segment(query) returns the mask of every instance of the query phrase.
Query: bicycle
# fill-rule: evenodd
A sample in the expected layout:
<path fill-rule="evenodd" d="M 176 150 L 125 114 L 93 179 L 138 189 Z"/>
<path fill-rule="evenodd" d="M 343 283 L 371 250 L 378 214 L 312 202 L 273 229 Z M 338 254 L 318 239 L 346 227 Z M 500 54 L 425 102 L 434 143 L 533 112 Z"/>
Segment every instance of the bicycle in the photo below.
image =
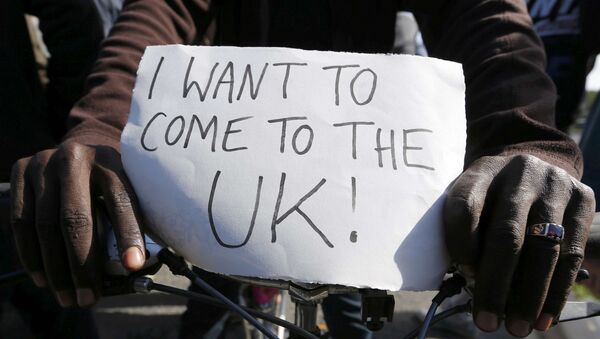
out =
<path fill-rule="evenodd" d="M 266 328 L 265 321 L 289 330 L 289 338 L 327 338 L 328 334 L 321 331 L 316 325 L 318 304 L 330 294 L 359 292 L 362 297 L 362 319 L 371 331 L 381 330 L 385 323 L 393 320 L 395 300 L 393 296 L 382 290 L 363 289 L 334 285 L 322 285 L 276 280 L 271 280 L 234 276 L 226 277 L 253 286 L 261 286 L 283 290 L 288 290 L 295 307 L 295 318 L 293 323 L 253 308 L 235 304 L 201 279 L 189 267 L 183 258 L 162 247 L 150 238 L 146 237 L 147 254 L 148 259 L 145 268 L 131 276 L 120 266 L 116 243 L 105 213 L 100 208 L 95 214 L 96 222 L 105 231 L 100 235 L 107 243 L 105 271 L 108 273 L 103 281 L 102 291 L 104 296 L 132 293 L 148 293 L 155 291 L 181 296 L 227 309 L 240 315 L 267 338 L 282 338 L 273 333 L 273 329 Z M 437 295 L 432 299 L 432 303 L 422 324 L 407 334 L 404 338 L 424 338 L 430 328 L 440 321 L 453 315 L 471 311 L 471 300 L 465 303 L 436 314 L 437 307 L 447 298 L 457 294 L 466 286 L 465 279 L 453 271 L 453 276 L 443 282 Z M 204 290 L 207 295 L 192 292 L 156 283 L 147 276 L 156 273 L 162 264 L 167 265 L 173 274 L 184 276 Z M 591 302 L 568 302 L 557 322 L 565 322 L 600 316 L 600 304 Z M 0 275 L 0 285 L 14 283 L 29 278 L 24 270 Z M 8 205 L 9 191 L 9 184 L 0 184 L 0 204 Z M 586 270 L 579 270 L 578 281 L 586 278 L 587 274 Z M 258 319 L 264 320 L 262 324 Z"/>

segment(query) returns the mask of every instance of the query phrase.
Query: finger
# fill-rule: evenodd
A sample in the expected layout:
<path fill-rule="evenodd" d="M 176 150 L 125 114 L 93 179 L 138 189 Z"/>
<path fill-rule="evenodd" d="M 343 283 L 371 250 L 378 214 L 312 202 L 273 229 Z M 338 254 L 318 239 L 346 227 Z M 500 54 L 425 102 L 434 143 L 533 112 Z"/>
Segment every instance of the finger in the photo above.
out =
<path fill-rule="evenodd" d="M 563 220 L 563 225 L 565 228 L 565 236 L 561 244 L 559 257 L 544 305 L 542 310 L 542 314 L 534 326 L 540 329 L 547 329 L 551 323 L 560 313 L 565 304 L 579 269 L 583 260 L 584 252 L 589 230 L 594 214 L 595 206 L 593 192 L 586 186 L 577 181 L 570 200 L 566 208 Z"/>
<path fill-rule="evenodd" d="M 113 226 L 122 263 L 128 270 L 135 271 L 141 269 L 145 261 L 145 250 L 143 238 L 140 227 L 134 193 L 121 167 L 120 160 L 108 159 L 108 163 L 102 163 L 96 166 L 94 173 L 100 178 L 101 188 L 109 216 Z"/>
<path fill-rule="evenodd" d="M 450 256 L 454 261 L 464 267 L 475 267 L 479 251 L 479 225 L 488 189 L 492 180 L 504 163 L 496 164 L 492 162 L 487 158 L 481 158 L 470 166 L 454 183 L 449 190 L 445 201 L 443 213 L 446 243 Z"/>
<path fill-rule="evenodd" d="M 519 263 L 514 275 L 513 281 L 506 309 L 506 328 L 513 336 L 524 337 L 532 331 L 534 323 L 539 315 L 545 300 L 557 261 L 560 249 L 560 242 L 553 239 L 539 237 L 532 235 L 527 235 L 519 258 Z M 551 167 L 547 172 L 544 188 L 530 210 L 527 225 L 532 225 L 544 223 L 562 223 L 564 211 L 570 198 L 570 189 L 571 183 L 566 173 Z"/>
<path fill-rule="evenodd" d="M 35 229 L 34 212 L 34 196 L 31 186 L 26 177 L 26 172 L 30 158 L 25 158 L 16 162 L 11 171 L 11 225 L 19 257 L 24 268 L 30 275 L 35 284 L 39 287 L 44 287 L 47 283 L 45 276 Z"/>
<path fill-rule="evenodd" d="M 37 154 L 31 161 L 31 180 L 35 196 L 35 224 L 40 246 L 41 255 L 49 285 L 54 292 L 59 304 L 63 307 L 71 307 L 76 305 L 75 293 L 68 265 L 68 260 L 61 229 L 59 225 L 59 203 L 60 193 L 58 187 L 58 181 L 55 164 L 49 161 L 54 151 L 46 151 Z"/>
<path fill-rule="evenodd" d="M 480 224 L 483 233 L 481 256 L 478 266 L 474 296 L 474 311 L 476 324 L 481 330 L 489 332 L 497 329 L 503 316 L 513 277 L 518 261 L 525 234 L 525 226 L 530 208 L 538 192 L 528 183 L 531 179 L 528 174 L 529 162 L 527 158 L 518 157 L 513 159 L 494 180 L 488 193 L 489 197 L 484 212 L 486 216 Z"/>
<path fill-rule="evenodd" d="M 99 284 L 98 279 L 93 227 L 91 207 L 90 177 L 91 173 L 91 163 L 94 157 L 92 149 L 79 145 L 71 145 L 61 149 L 59 174 L 61 189 L 61 202 L 60 223 L 67 252 L 69 264 L 79 306 L 89 306 L 95 303 L 97 297 L 96 288 Z"/>

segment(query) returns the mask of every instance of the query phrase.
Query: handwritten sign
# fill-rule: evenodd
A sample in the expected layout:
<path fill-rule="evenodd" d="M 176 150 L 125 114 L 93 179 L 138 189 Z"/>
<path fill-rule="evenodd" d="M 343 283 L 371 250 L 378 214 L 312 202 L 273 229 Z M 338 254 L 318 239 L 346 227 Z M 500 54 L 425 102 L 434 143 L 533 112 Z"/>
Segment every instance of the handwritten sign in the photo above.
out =
<path fill-rule="evenodd" d="M 174 45 L 147 48 L 139 67 L 128 123 L 122 137 L 122 155 L 126 170 L 137 194 L 149 228 L 190 262 L 206 270 L 226 274 L 394 290 L 404 289 L 417 290 L 436 289 L 447 266 L 440 211 L 444 189 L 462 170 L 465 142 L 464 81 L 460 64 L 424 57 L 307 51 L 282 48 L 195 47 Z"/>

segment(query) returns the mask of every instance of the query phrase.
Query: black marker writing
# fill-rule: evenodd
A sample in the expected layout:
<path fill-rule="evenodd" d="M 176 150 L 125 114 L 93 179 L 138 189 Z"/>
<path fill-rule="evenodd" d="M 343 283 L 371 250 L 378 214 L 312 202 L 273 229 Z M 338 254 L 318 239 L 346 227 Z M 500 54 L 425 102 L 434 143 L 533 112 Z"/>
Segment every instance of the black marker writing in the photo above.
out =
<path fill-rule="evenodd" d="M 352 211 L 355 212 L 356 206 L 356 179 L 353 175 L 351 178 L 352 196 Z"/>
<path fill-rule="evenodd" d="M 239 129 L 233 130 L 231 128 L 233 124 L 239 122 L 252 118 L 251 116 L 246 116 L 248 117 L 244 117 L 231 120 L 228 122 L 224 135 L 222 143 L 222 147 L 223 151 L 228 152 L 238 151 L 247 149 L 247 147 L 239 147 L 233 148 L 231 149 L 227 147 L 227 143 L 229 135 L 241 132 L 242 130 Z"/>
<path fill-rule="evenodd" d="M 282 124 L 281 136 L 280 141 L 280 153 L 284 153 L 285 149 L 285 143 L 287 131 L 287 122 L 289 121 L 300 120 L 306 120 L 307 118 L 308 117 L 301 116 L 297 116 L 295 117 L 289 117 L 276 119 L 272 119 L 267 121 L 269 123 L 276 123 L 281 122 Z M 312 138 L 311 136 L 310 142 L 312 143 Z"/>
<path fill-rule="evenodd" d="M 351 96 L 354 102 L 358 105 L 365 105 L 369 103 L 373 98 L 373 96 L 375 92 L 377 84 L 377 75 L 369 68 L 365 68 L 367 69 L 363 69 L 356 74 L 352 80 L 350 84 L 350 90 Z M 355 87 L 355 83 L 359 76 L 365 72 L 370 72 L 372 76 L 372 82 L 371 89 L 368 96 L 364 101 L 360 102 L 357 100 L 354 87 Z"/>
<path fill-rule="evenodd" d="M 352 199 L 352 212 L 354 213 L 356 209 L 356 179 L 353 175 L 351 178 Z M 350 235 L 350 240 L 353 244 L 357 242 L 357 231 L 353 230 Z"/>
<path fill-rule="evenodd" d="M 148 100 L 152 99 L 152 96 L 155 84 L 157 77 L 162 65 L 164 58 L 162 55 L 161 57 L 158 64 L 154 74 L 153 77 L 149 91 L 148 96 Z"/>
<path fill-rule="evenodd" d="M 184 116 L 179 115 L 174 118 L 169 124 L 167 128 L 166 132 L 164 136 L 165 140 L 165 143 L 170 146 L 171 146 L 177 143 L 183 134 L 185 127 L 185 121 L 183 117 Z M 171 129 L 175 124 L 178 121 L 180 121 L 180 125 L 179 132 L 173 141 L 169 141 L 169 135 L 171 135 Z"/>
<path fill-rule="evenodd" d="M 222 240 L 217 232 L 213 216 L 213 203 L 215 194 L 217 187 L 218 182 L 221 171 L 217 171 L 214 177 L 210 193 L 208 205 L 208 215 L 209 221 L 213 235 L 218 243 L 222 246 L 228 248 L 238 248 L 244 246 L 248 242 L 251 237 L 255 224 L 257 213 L 259 208 L 261 191 L 262 187 L 263 177 L 259 176 L 258 180 L 254 206 L 249 228 L 245 238 L 241 243 L 235 245 L 226 243 Z"/>
<path fill-rule="evenodd" d="M 353 159 L 357 159 L 356 145 L 357 143 L 357 126 L 362 125 L 374 125 L 374 122 L 356 121 L 351 121 L 353 122 L 335 123 L 334 122 L 333 126 L 336 127 L 352 126 L 352 157 Z"/>
<path fill-rule="evenodd" d="M 184 148 L 188 147 L 192 133 L 194 129 L 194 125 L 197 124 L 200 132 L 200 135 L 203 140 L 207 137 L 210 130 L 213 129 L 213 134 L 212 138 L 211 151 L 215 153 L 215 148 L 217 133 L 217 127 L 218 121 L 216 116 L 213 116 L 208 124 L 204 130 L 202 123 L 198 117 L 198 116 L 194 114 L 184 143 Z"/>
<path fill-rule="evenodd" d="M 283 82 L 282 87 L 283 98 L 287 100 L 287 88 L 290 72 L 291 66 L 307 66 L 307 63 L 301 63 L 287 62 L 285 63 L 274 63 L 273 66 L 286 66 L 286 71 Z"/>
<path fill-rule="evenodd" d="M 249 79 L 249 91 L 251 99 L 254 100 L 257 98 L 259 90 L 265 74 L 268 64 L 269 63 L 265 63 L 256 86 L 256 91 L 254 88 L 254 84 L 252 72 L 250 64 L 247 64 L 245 70 L 241 84 L 238 92 L 237 99 L 239 101 L 242 95 L 247 79 Z"/>
<path fill-rule="evenodd" d="M 232 103 L 233 92 L 234 86 L 234 77 L 233 64 L 232 62 L 228 62 L 221 75 L 215 87 L 213 94 L 213 100 L 217 97 L 219 89 L 221 84 L 225 84 L 229 85 L 228 100 L 229 103 Z M 224 80 L 226 76 L 229 76 L 228 80 Z"/>
<path fill-rule="evenodd" d="M 432 167 L 420 164 L 409 163 L 407 158 L 407 154 L 408 150 L 422 150 L 422 147 L 412 146 L 408 146 L 408 134 L 413 133 L 422 132 L 433 133 L 433 131 L 428 129 L 404 129 L 403 132 L 403 152 L 404 164 L 408 167 L 417 167 L 433 171 L 436 170 Z"/>
<path fill-rule="evenodd" d="M 140 141 L 143 149 L 150 152 L 155 151 L 156 151 L 157 147 L 151 148 L 149 148 L 145 142 L 145 139 L 150 126 L 154 121 L 154 120 L 160 116 L 164 116 L 164 117 L 168 116 L 166 114 L 162 112 L 158 112 L 152 117 L 146 125 L 142 133 Z"/>
<path fill-rule="evenodd" d="M 271 225 L 272 238 L 271 242 L 276 242 L 277 237 L 276 230 L 276 226 L 280 224 L 283 221 L 291 214 L 295 212 L 302 216 L 310 226 L 321 238 L 328 247 L 333 248 L 334 246 L 323 233 L 314 223 L 306 213 L 300 209 L 301 204 L 318 191 L 325 183 L 327 179 L 321 179 L 319 183 L 300 199 L 288 210 L 279 217 L 278 218 L 282 198 L 284 193 L 286 173 L 282 173 L 281 175 L 279 191 L 275 207 Z"/>
<path fill-rule="evenodd" d="M 304 124 L 306 125 L 302 125 L 298 128 L 296 130 L 293 135 L 292 140 L 292 147 L 296 154 L 300 155 L 304 155 L 305 154 L 311 149 L 314 137 L 314 132 L 312 128 L 308 125 Z M 307 142 L 304 148 L 305 149 L 300 150 L 297 145 L 297 140 L 299 133 L 304 130 L 308 131 L 309 135 Z"/>
<path fill-rule="evenodd" d="M 195 58 L 191 56 L 185 76 L 184 80 L 183 89 L 183 98 L 187 98 L 188 94 L 192 87 L 195 87 L 199 95 L 200 101 L 204 102 L 214 75 L 214 73 L 219 64 L 219 62 L 215 63 L 210 73 L 210 75 L 203 92 L 200 88 L 199 84 L 195 81 L 193 81 L 188 85 L 189 74 L 190 72 Z"/>
<path fill-rule="evenodd" d="M 352 64 L 354 65 L 335 65 L 322 67 L 323 70 L 336 69 L 337 69 L 336 74 L 334 90 L 335 94 L 335 105 L 339 107 L 339 82 L 341 74 L 342 69 L 347 68 L 351 68 L 360 67 L 360 65 Z"/>
<path fill-rule="evenodd" d="M 392 166 L 395 171 L 397 168 L 395 151 L 394 130 L 390 130 L 390 147 L 381 147 L 381 135 L 382 129 L 378 127 L 376 135 L 376 142 L 377 146 L 374 150 L 378 152 L 379 167 L 383 167 L 382 152 L 390 150 L 392 161 Z"/>

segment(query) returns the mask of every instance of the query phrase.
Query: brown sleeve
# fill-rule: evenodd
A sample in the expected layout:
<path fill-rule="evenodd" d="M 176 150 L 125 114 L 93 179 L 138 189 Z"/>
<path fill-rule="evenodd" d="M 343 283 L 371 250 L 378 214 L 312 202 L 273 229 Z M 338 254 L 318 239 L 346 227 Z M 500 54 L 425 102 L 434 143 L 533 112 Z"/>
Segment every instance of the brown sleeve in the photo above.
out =
<path fill-rule="evenodd" d="M 86 83 L 86 94 L 71 110 L 69 118 L 69 131 L 64 140 L 73 140 L 87 144 L 103 144 L 119 149 L 120 135 L 127 121 L 133 87 L 139 62 L 146 46 L 164 44 L 193 44 L 206 25 L 203 21 L 207 18 L 209 0 L 130 0 L 124 4 L 121 14 L 104 43 L 98 59 Z"/>
<path fill-rule="evenodd" d="M 545 72 L 545 55 L 540 41 L 534 30 L 524 1 L 506 0 L 450 0 L 446 1 L 426 0 L 407 0 L 406 4 L 409 10 L 413 11 L 419 22 L 428 51 L 431 56 L 462 63 L 466 82 L 467 144 L 465 160 L 465 167 L 481 156 L 490 155 L 524 153 L 534 155 L 566 170 L 575 177 L 580 178 L 582 171 L 582 159 L 577 145 L 567 136 L 554 128 L 554 116 L 556 93 L 553 83 Z"/>

